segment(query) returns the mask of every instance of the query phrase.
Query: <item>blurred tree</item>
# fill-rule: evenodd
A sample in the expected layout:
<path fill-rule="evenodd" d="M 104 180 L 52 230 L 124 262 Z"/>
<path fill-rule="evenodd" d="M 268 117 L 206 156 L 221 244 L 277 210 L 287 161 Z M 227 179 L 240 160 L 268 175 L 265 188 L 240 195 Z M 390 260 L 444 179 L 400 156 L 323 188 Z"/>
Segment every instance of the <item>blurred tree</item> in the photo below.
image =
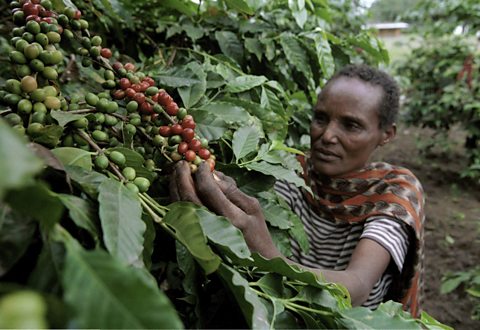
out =
<path fill-rule="evenodd" d="M 398 20 L 413 8 L 417 5 L 420 0 L 405 0 L 401 1 L 381 0 L 376 0 L 372 5 L 369 10 L 370 20 L 374 22 L 389 22 Z"/>

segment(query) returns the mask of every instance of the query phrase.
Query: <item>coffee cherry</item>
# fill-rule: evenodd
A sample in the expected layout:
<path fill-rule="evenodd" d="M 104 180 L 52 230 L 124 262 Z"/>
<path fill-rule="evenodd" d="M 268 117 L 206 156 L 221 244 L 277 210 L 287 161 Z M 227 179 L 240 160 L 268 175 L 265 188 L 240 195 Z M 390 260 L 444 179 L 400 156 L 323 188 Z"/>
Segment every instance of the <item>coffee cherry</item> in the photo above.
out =
<path fill-rule="evenodd" d="M 196 153 L 192 150 L 188 150 L 188 152 L 187 150 L 185 154 L 184 157 L 185 155 L 185 160 L 189 161 L 190 162 L 194 161 L 196 157 Z"/>
<path fill-rule="evenodd" d="M 189 149 L 194 150 L 192 151 L 198 152 L 201 148 L 202 146 L 200 141 L 196 139 L 192 139 L 189 143 Z"/>
<path fill-rule="evenodd" d="M 106 155 L 102 154 L 100 154 L 95 158 L 94 163 L 97 168 L 101 170 L 107 169 L 109 165 L 109 161 Z"/>
<path fill-rule="evenodd" d="M 132 182 L 127 182 L 125 185 L 127 188 L 136 194 L 140 193 L 139 192 L 139 188 Z"/>
<path fill-rule="evenodd" d="M 31 76 L 26 76 L 22 78 L 21 83 L 21 89 L 25 92 L 30 93 L 37 89 L 39 87 L 35 78 Z"/>
<path fill-rule="evenodd" d="M 181 142 L 178 146 L 177 150 L 179 154 L 183 154 L 182 155 L 186 153 L 189 149 L 188 147 L 188 143 L 186 142 Z"/>
<path fill-rule="evenodd" d="M 189 142 L 193 140 L 195 133 L 194 135 L 194 130 L 190 128 L 185 128 L 181 133 L 182 137 L 184 141 Z"/>
<path fill-rule="evenodd" d="M 130 167 L 125 167 L 122 171 L 123 176 L 128 180 L 130 181 L 134 180 L 136 176 L 136 172 L 134 168 Z"/>
<path fill-rule="evenodd" d="M 186 129 L 186 128 L 195 129 L 196 125 L 194 121 L 193 122 L 193 118 L 192 120 L 188 120 L 184 119 L 183 121 L 182 119 L 182 123 L 181 126 Z"/>
<path fill-rule="evenodd" d="M 198 151 L 198 153 L 199 157 L 205 160 L 209 158 L 210 158 L 210 151 L 207 149 L 203 148 Z"/>
<path fill-rule="evenodd" d="M 182 134 L 183 130 L 182 126 L 178 124 L 173 124 L 171 127 L 171 133 L 174 135 L 178 135 Z"/>
<path fill-rule="evenodd" d="M 159 129 L 159 134 L 164 137 L 168 137 L 172 134 L 171 129 L 169 126 L 160 126 Z"/>
<path fill-rule="evenodd" d="M 150 181 L 147 179 L 143 177 L 136 177 L 133 182 L 138 188 L 140 192 L 147 192 L 150 186 Z"/>
<path fill-rule="evenodd" d="M 124 67 L 126 70 L 131 72 L 135 71 L 135 65 L 132 63 L 129 62 L 125 64 Z"/>
<path fill-rule="evenodd" d="M 126 161 L 126 159 L 125 157 L 121 152 L 114 150 L 109 155 L 110 160 L 114 163 L 120 166 L 121 166 L 125 165 Z"/>

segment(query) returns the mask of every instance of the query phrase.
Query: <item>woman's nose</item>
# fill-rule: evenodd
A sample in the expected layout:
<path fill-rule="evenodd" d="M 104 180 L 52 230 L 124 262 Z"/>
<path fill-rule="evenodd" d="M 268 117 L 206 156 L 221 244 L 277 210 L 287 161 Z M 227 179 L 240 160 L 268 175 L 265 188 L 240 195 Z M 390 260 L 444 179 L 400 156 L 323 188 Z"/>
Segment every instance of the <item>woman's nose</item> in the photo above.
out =
<path fill-rule="evenodd" d="M 333 144 L 338 142 L 338 132 L 336 125 L 332 122 L 329 123 L 329 124 L 325 126 L 321 139 L 324 143 L 329 144 Z"/>

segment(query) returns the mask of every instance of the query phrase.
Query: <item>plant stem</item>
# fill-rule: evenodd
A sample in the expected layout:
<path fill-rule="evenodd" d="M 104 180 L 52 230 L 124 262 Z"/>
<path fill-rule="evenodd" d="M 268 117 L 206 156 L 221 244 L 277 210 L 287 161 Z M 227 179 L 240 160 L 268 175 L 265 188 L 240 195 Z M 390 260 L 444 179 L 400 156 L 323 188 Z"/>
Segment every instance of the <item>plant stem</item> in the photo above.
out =
<path fill-rule="evenodd" d="M 160 205 L 147 194 L 145 193 L 140 193 L 139 195 L 142 200 L 146 203 L 148 203 L 149 206 L 159 213 L 160 213 L 161 216 L 165 216 L 165 215 L 168 210 L 168 209 Z"/>
<path fill-rule="evenodd" d="M 331 316 L 334 314 L 333 313 L 316 309 L 294 303 L 289 299 L 275 298 L 276 299 L 280 301 L 286 308 L 294 311 L 297 310 L 301 310 L 312 313 L 318 314 L 320 315 Z M 253 288 L 251 288 L 256 294 L 265 298 L 269 299 L 273 298 L 271 296 Z"/>
<path fill-rule="evenodd" d="M 80 136 L 88 142 L 90 146 L 92 146 L 97 152 L 102 154 L 104 153 L 102 149 L 95 143 L 87 133 L 82 130 L 78 129 L 77 132 Z M 126 179 L 120 171 L 117 165 L 109 161 L 109 166 L 117 177 L 123 182 L 127 180 Z"/>
<path fill-rule="evenodd" d="M 85 109 L 80 109 L 68 111 L 68 113 L 73 114 L 80 114 L 89 113 L 93 113 L 97 112 L 96 109 L 91 109 L 87 108 Z"/>

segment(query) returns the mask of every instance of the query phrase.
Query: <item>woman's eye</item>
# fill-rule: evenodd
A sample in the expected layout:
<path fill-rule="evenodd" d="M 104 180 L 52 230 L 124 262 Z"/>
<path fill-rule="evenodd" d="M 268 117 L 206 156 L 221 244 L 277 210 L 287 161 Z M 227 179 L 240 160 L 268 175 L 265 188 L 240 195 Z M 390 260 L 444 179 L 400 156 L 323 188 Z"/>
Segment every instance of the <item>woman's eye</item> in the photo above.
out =
<path fill-rule="evenodd" d="M 350 130 L 358 130 L 362 128 L 362 127 L 359 123 L 351 121 L 349 121 L 345 123 L 345 127 Z"/>
<path fill-rule="evenodd" d="M 328 122 L 328 120 L 327 116 L 320 114 L 316 114 L 314 120 L 315 118 L 315 122 L 321 124 Z"/>

